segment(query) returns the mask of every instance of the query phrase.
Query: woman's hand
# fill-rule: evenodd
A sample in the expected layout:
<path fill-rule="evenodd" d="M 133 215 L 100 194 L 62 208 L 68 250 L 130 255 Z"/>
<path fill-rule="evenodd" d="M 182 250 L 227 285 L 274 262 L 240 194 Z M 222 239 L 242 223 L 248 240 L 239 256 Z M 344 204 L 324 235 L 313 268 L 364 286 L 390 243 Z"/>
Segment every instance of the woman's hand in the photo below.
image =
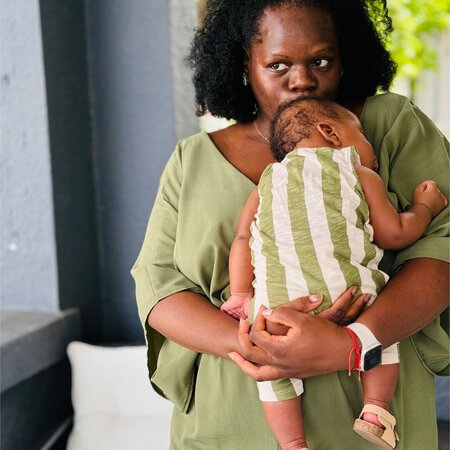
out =
<path fill-rule="evenodd" d="M 344 326 L 354 322 L 356 319 L 362 312 L 371 298 L 371 295 L 361 295 L 352 303 L 353 298 L 356 288 L 354 287 L 350 287 L 339 296 L 331 307 L 318 314 L 319 317 L 326 319 L 339 325 Z M 319 296 L 321 300 L 323 298 Z"/>
<path fill-rule="evenodd" d="M 351 304 L 355 288 L 348 288 L 335 302 L 332 307 L 315 316 L 306 314 L 319 306 L 322 301 L 322 296 L 301 297 L 275 310 L 260 310 L 251 328 L 247 321 L 241 321 L 239 332 L 239 340 L 243 355 L 233 352 L 229 355 L 238 365 L 244 373 L 259 381 L 289 377 L 304 378 L 321 374 L 328 372 L 347 368 L 347 356 L 352 343 L 350 337 L 347 332 L 337 325 L 350 324 L 360 314 L 368 300 L 367 296 L 361 296 Z M 288 327 L 287 334 L 274 336 L 266 330 L 266 321 Z"/>

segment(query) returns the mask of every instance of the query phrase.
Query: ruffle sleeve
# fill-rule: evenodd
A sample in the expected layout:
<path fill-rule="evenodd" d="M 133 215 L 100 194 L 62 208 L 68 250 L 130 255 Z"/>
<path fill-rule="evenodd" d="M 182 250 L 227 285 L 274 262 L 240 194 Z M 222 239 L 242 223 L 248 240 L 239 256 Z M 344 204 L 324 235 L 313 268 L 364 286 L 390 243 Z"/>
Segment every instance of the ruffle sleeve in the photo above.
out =
<path fill-rule="evenodd" d="M 160 180 L 160 185 L 150 217 L 144 241 L 139 255 L 131 271 L 133 277 L 135 281 L 138 310 L 141 323 L 144 329 L 148 348 L 148 362 L 149 376 L 156 391 L 184 410 L 189 403 L 195 372 L 194 367 L 198 354 L 166 339 L 159 333 L 148 325 L 147 319 L 151 310 L 158 302 L 166 297 L 181 291 L 188 290 L 203 294 L 202 289 L 185 276 L 176 266 L 173 256 L 178 222 L 178 201 L 182 184 L 182 168 L 181 147 L 178 145 L 168 162 Z M 160 352 L 163 345 L 165 349 L 163 355 L 164 361 L 159 361 Z M 169 377 L 173 381 L 169 384 L 159 382 Z"/>

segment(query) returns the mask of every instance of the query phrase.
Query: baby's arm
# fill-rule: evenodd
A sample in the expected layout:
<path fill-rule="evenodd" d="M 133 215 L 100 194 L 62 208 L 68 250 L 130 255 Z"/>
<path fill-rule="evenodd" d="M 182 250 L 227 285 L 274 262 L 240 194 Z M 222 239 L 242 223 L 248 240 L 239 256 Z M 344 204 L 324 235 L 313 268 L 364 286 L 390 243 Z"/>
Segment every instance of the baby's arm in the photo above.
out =
<path fill-rule="evenodd" d="M 433 181 L 425 181 L 417 186 L 414 192 L 413 206 L 406 212 L 399 214 L 388 200 L 385 187 L 378 174 L 364 166 L 356 168 L 369 207 L 370 221 L 374 231 L 374 242 L 382 248 L 396 250 L 407 247 L 421 237 L 433 218 L 447 206 L 448 201 L 441 193 Z"/>
<path fill-rule="evenodd" d="M 251 262 L 251 254 L 249 242 L 251 236 L 250 227 L 258 208 L 259 199 L 257 186 L 250 195 L 242 211 L 237 227 L 230 251 L 229 264 L 229 272 L 231 296 L 220 308 L 236 319 L 247 318 L 250 304 L 253 294 L 253 289 L 252 285 L 253 277 L 253 268 Z"/>

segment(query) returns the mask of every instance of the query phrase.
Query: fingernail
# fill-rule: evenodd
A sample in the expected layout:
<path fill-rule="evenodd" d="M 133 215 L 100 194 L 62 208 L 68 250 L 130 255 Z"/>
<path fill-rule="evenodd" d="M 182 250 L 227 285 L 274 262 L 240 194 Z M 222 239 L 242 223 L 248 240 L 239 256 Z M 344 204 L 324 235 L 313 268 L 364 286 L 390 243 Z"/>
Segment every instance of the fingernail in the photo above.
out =
<path fill-rule="evenodd" d="M 235 362 L 235 358 L 233 354 L 231 352 L 229 353 L 228 354 L 229 358 L 234 362 Z"/>
<path fill-rule="evenodd" d="M 357 289 L 355 285 L 351 290 L 351 294 L 354 295 Z"/>
<path fill-rule="evenodd" d="M 240 318 L 239 321 L 239 326 L 241 326 L 243 324 L 244 320 L 245 319 Z"/>
<path fill-rule="evenodd" d="M 322 295 L 318 295 L 314 294 L 315 295 L 311 295 L 308 297 L 309 301 L 313 303 L 316 302 L 320 301 L 322 299 Z"/>
<path fill-rule="evenodd" d="M 367 294 L 364 299 L 364 303 L 368 303 L 371 299 L 373 297 L 369 294 Z"/>
<path fill-rule="evenodd" d="M 271 309 L 266 309 L 262 311 L 262 315 L 266 316 L 270 316 L 272 314 L 273 310 Z"/>

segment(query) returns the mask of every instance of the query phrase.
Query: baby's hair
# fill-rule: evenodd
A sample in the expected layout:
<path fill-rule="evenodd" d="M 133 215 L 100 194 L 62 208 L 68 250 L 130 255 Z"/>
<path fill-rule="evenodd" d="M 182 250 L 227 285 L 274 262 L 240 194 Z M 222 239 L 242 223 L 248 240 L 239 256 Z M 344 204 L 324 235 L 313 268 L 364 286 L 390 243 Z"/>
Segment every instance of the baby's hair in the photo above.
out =
<path fill-rule="evenodd" d="M 334 102 L 320 97 L 310 96 L 297 98 L 286 103 L 281 106 L 276 113 L 272 121 L 271 128 L 271 150 L 277 161 L 281 161 L 290 152 L 303 140 L 309 138 L 313 129 L 321 120 L 328 119 L 339 121 L 340 115 L 338 110 L 339 106 Z"/>

